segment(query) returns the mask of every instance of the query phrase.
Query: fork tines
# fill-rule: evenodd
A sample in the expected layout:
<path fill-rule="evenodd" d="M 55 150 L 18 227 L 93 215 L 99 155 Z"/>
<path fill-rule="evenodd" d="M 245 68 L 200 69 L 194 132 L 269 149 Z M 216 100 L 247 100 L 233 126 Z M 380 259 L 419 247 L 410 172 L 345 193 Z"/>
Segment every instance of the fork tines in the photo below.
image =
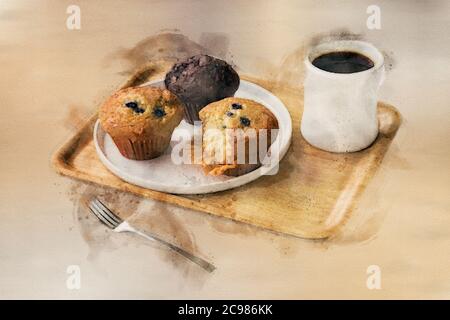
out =
<path fill-rule="evenodd" d="M 122 219 L 115 214 L 102 203 L 98 198 L 95 198 L 89 202 L 88 206 L 91 212 L 103 223 L 110 228 L 113 229 L 123 222 Z"/>

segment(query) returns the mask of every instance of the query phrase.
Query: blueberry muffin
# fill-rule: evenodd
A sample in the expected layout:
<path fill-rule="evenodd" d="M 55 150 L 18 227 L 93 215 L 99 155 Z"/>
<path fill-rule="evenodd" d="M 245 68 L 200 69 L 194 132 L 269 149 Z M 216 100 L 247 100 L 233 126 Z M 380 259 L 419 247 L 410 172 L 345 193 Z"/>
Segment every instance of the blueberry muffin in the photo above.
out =
<path fill-rule="evenodd" d="M 166 150 L 169 145 L 173 131 L 178 125 L 182 119 L 183 115 L 183 106 L 177 97 L 169 91 L 153 87 L 130 87 L 118 91 L 111 96 L 101 107 L 99 111 L 99 119 L 102 127 L 112 138 L 122 155 L 128 159 L 139 160 L 148 160 L 159 156 Z"/>
<path fill-rule="evenodd" d="M 206 173 L 212 175 L 221 175 L 238 176 L 249 172 L 259 167 L 271 144 L 272 138 L 275 138 L 276 132 L 272 129 L 278 129 L 278 123 L 274 115 L 264 106 L 252 100 L 240 98 L 226 98 L 222 100 L 212 103 L 208 105 L 200 111 L 199 115 L 202 122 L 202 146 L 203 152 L 202 165 Z"/>
<path fill-rule="evenodd" d="M 238 75 L 234 69 L 225 61 L 206 55 L 196 55 L 184 61 L 175 64 L 170 71 L 166 74 L 165 81 L 165 87 L 179 97 L 184 105 L 185 119 L 191 124 L 199 120 L 199 111 L 209 103 L 233 96 L 239 86 L 240 80 Z"/>

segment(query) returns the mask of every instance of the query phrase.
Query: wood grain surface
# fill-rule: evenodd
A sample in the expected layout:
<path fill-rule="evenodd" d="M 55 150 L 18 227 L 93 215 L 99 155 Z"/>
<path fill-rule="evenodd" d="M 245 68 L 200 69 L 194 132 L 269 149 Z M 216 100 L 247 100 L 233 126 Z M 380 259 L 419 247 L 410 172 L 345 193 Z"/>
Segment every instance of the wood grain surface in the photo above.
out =
<path fill-rule="evenodd" d="M 300 134 L 300 123 L 303 106 L 303 88 L 291 88 L 277 82 L 264 81 L 241 75 L 242 78 L 258 84 L 272 92 L 281 99 L 290 112 L 293 122 L 292 144 L 288 152 L 281 162 L 278 174 L 271 176 L 264 176 L 244 186 L 231 190 L 205 195 L 184 196 L 168 194 L 139 187 L 123 181 L 108 171 L 97 157 L 92 137 L 93 126 L 97 118 L 96 114 L 53 155 L 52 161 L 56 171 L 63 175 L 132 193 L 246 223 L 277 232 L 304 238 L 317 239 L 329 237 L 349 218 L 360 196 L 379 166 L 401 123 L 401 116 L 395 108 L 384 103 L 378 103 L 378 113 L 380 133 L 375 142 L 368 148 L 359 152 L 346 154 L 336 154 L 322 151 L 309 145 Z M 135 86 L 150 80 L 160 78 L 171 64 L 170 60 L 145 65 L 133 75 L 122 87 Z"/>

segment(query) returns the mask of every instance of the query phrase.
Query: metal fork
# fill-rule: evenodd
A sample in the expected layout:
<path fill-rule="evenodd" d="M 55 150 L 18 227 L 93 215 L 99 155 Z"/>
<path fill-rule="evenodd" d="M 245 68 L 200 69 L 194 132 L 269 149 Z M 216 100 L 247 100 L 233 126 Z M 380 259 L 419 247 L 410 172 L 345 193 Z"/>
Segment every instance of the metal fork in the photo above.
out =
<path fill-rule="evenodd" d="M 88 207 L 93 214 L 104 224 L 114 231 L 117 232 L 132 232 L 150 240 L 155 240 L 159 242 L 168 247 L 177 253 L 188 259 L 201 267 L 207 271 L 211 272 L 215 270 L 215 266 L 199 257 L 195 256 L 181 248 L 174 245 L 168 242 L 149 232 L 139 230 L 133 227 L 116 215 L 97 198 L 93 198 L 88 204 Z"/>

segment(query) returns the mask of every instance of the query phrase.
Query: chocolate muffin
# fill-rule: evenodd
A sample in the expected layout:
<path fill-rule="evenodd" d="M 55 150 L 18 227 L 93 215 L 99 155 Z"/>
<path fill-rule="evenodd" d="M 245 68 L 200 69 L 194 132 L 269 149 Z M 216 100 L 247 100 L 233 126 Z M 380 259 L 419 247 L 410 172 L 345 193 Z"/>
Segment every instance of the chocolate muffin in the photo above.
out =
<path fill-rule="evenodd" d="M 210 104 L 200 111 L 200 117 L 202 121 L 202 131 L 203 135 L 202 144 L 203 156 L 202 163 L 205 173 L 212 175 L 220 175 L 239 176 L 247 173 L 261 166 L 261 156 L 266 154 L 270 147 L 272 139 L 276 137 L 276 129 L 279 129 L 276 117 L 264 106 L 252 100 L 232 97 L 221 100 Z M 265 144 L 260 143 L 263 137 L 267 139 Z M 244 152 L 239 158 L 238 152 Z"/>
<path fill-rule="evenodd" d="M 196 55 L 174 65 L 170 71 L 166 74 L 165 81 L 166 88 L 176 95 L 184 105 L 185 120 L 191 124 L 195 121 L 199 121 L 199 111 L 208 104 L 222 99 L 228 97 L 232 97 L 239 87 L 240 80 L 238 75 L 234 69 L 225 61 L 206 55 Z"/>
<path fill-rule="evenodd" d="M 160 156 L 169 146 L 172 134 L 175 128 L 180 122 L 183 116 L 183 106 L 177 97 L 169 91 L 153 87 L 131 87 L 117 91 L 101 106 L 99 112 L 99 118 L 102 128 L 109 134 L 124 157 L 135 160 L 147 160 Z"/>

